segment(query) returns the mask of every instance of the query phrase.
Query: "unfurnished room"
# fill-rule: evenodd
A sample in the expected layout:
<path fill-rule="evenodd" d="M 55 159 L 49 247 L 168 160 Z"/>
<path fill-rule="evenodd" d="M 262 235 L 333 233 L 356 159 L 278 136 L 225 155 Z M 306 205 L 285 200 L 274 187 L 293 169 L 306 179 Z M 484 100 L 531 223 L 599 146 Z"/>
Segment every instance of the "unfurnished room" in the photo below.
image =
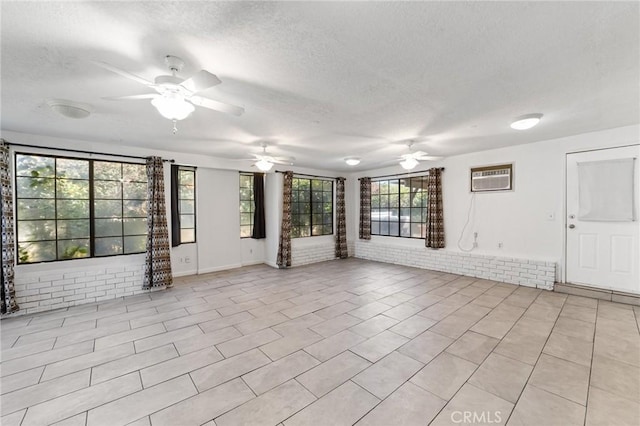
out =
<path fill-rule="evenodd" d="M 0 422 L 3 426 L 336 426 L 519 425 L 542 426 L 639 426 L 640 417 L 640 1 L 77 1 L 4 1 L 0 3 L 0 223 L 1 227 Z"/>

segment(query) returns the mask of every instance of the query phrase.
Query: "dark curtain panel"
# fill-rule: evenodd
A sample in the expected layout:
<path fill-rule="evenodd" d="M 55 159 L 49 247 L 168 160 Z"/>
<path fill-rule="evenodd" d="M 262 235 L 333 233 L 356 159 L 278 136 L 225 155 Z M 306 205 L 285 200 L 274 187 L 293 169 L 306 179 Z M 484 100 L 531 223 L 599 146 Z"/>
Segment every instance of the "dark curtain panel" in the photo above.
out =
<path fill-rule="evenodd" d="M 179 165 L 171 165 L 171 228 L 172 232 L 171 239 L 171 246 L 174 247 L 179 246 L 181 243 L 180 216 L 179 203 Z"/>
<path fill-rule="evenodd" d="M 265 211 L 264 179 L 264 173 L 254 173 L 253 176 L 254 201 L 255 205 L 254 216 L 254 221 L 252 238 L 257 239 L 262 239 L 266 238 Z"/>
<path fill-rule="evenodd" d="M 146 163 L 146 169 L 148 182 L 147 187 L 148 208 L 147 217 L 147 235 L 145 269 L 143 285 L 144 289 L 163 286 L 172 287 L 172 279 L 168 227 L 166 215 L 165 190 L 164 185 L 163 163 L 161 157 L 148 157 Z"/>
<path fill-rule="evenodd" d="M 10 171 L 10 154 L 9 147 L 4 140 L 0 140 L 0 181 L 1 189 L 0 198 L 1 214 L 0 218 L 1 226 L 1 248 L 2 264 L 1 285 L 0 289 L 1 295 L 1 314 L 10 313 L 20 310 L 15 298 L 14 275 L 15 249 L 12 178 Z"/>
<path fill-rule="evenodd" d="M 360 239 L 371 240 L 371 178 L 365 177 L 360 179 L 360 211 L 359 234 Z"/>
<path fill-rule="evenodd" d="M 279 245 L 277 259 L 277 265 L 281 268 L 286 268 L 291 266 L 291 237 L 292 217 L 291 213 L 292 193 L 292 186 L 293 172 L 289 171 L 284 172 L 283 187 L 283 204 L 282 221 L 280 233 Z"/>
<path fill-rule="evenodd" d="M 442 188 L 442 169 L 438 168 L 431 168 L 427 179 L 428 187 L 427 191 L 428 201 L 428 208 L 426 226 L 426 233 L 425 246 L 432 248 L 445 248 L 444 218 L 443 213 Z"/>
<path fill-rule="evenodd" d="M 348 257 L 348 253 L 346 231 L 345 193 L 345 178 L 341 177 L 336 178 L 336 220 L 337 224 L 336 228 L 335 245 L 335 253 L 336 257 L 343 259 Z"/>

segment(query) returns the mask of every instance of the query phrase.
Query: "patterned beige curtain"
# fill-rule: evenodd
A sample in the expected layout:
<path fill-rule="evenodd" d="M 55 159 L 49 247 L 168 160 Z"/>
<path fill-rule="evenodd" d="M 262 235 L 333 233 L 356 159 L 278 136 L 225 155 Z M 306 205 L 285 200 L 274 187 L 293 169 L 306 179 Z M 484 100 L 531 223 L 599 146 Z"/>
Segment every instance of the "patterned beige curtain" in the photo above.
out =
<path fill-rule="evenodd" d="M 158 157 L 148 157 L 146 163 L 146 169 L 148 182 L 147 189 L 148 206 L 147 219 L 147 233 L 145 272 L 143 285 L 144 289 L 163 286 L 172 287 L 172 278 L 170 256 L 170 246 L 166 212 L 163 165 L 162 159 Z"/>
<path fill-rule="evenodd" d="M 1 294 L 1 314 L 10 313 L 20 310 L 15 298 L 14 277 L 15 247 L 12 182 L 12 177 L 10 171 L 10 154 L 9 147 L 4 140 L 0 139 L 0 178 L 1 190 L 0 199 L 1 213 L 0 217 L 1 227 L 1 241 L 2 271 L 1 278 L 2 284 L 0 288 Z"/>
<path fill-rule="evenodd" d="M 282 220 L 277 258 L 277 264 L 279 268 L 287 268 L 291 266 L 291 238 L 292 216 L 291 212 L 292 194 L 292 189 L 293 171 L 287 171 L 284 173 L 283 186 L 283 207 Z"/>
<path fill-rule="evenodd" d="M 371 178 L 365 177 L 360 179 L 360 211 L 359 234 L 360 239 L 371 240 Z"/>
<path fill-rule="evenodd" d="M 343 259 L 348 257 L 348 253 L 346 233 L 346 222 L 345 199 L 345 178 L 341 177 L 336 178 L 336 224 L 335 247 L 335 253 L 336 257 Z"/>
<path fill-rule="evenodd" d="M 428 208 L 426 226 L 426 233 L 425 246 L 432 248 L 445 248 L 444 218 L 443 213 L 442 188 L 442 180 L 441 182 L 442 169 L 438 168 L 430 168 L 427 180 L 428 187 L 427 191 L 428 201 Z"/>

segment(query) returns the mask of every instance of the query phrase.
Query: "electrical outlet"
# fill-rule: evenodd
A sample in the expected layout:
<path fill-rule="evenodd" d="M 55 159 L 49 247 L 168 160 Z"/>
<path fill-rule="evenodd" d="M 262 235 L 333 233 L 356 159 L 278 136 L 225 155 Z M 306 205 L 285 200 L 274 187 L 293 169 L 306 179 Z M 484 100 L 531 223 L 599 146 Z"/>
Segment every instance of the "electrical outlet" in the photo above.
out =
<path fill-rule="evenodd" d="M 184 262 L 186 263 L 190 263 L 190 256 L 189 258 L 188 256 L 184 258 Z"/>

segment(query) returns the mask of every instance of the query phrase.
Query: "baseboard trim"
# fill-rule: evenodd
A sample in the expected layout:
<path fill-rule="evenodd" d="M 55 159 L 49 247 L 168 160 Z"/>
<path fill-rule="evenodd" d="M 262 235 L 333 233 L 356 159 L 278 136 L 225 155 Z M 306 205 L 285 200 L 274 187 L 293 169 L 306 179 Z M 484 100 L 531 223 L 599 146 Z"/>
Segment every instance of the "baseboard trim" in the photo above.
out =
<path fill-rule="evenodd" d="M 570 283 L 556 283 L 554 287 L 554 291 L 560 293 L 593 298 L 601 300 L 640 306 L 640 294 L 628 293 L 615 290 L 603 289 L 581 285 Z"/>
<path fill-rule="evenodd" d="M 180 277 L 192 275 L 195 275 L 199 272 L 196 270 L 191 270 L 187 271 L 184 271 L 173 273 L 173 277 L 175 278 Z"/>
<path fill-rule="evenodd" d="M 222 271 L 231 269 L 235 269 L 239 268 L 243 266 L 240 262 L 236 264 L 232 264 L 214 267 L 206 268 L 202 268 L 197 271 L 198 276 L 199 275 L 214 272 Z"/>

